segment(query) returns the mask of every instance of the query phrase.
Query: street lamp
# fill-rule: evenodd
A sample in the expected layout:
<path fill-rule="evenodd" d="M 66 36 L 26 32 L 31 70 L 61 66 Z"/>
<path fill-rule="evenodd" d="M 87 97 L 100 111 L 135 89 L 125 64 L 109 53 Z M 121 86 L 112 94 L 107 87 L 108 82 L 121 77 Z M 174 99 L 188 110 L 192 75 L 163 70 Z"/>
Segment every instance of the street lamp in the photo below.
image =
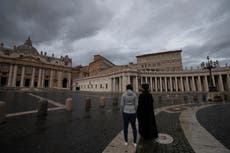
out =
<path fill-rule="evenodd" d="M 209 56 L 207 56 L 207 60 L 208 60 L 206 63 L 204 62 L 201 63 L 201 68 L 204 69 L 208 69 L 209 71 L 209 82 L 208 80 L 209 86 L 209 92 L 213 92 L 217 91 L 216 85 L 215 87 L 213 82 L 212 75 L 212 69 L 215 68 L 219 67 L 219 62 L 218 60 L 214 61 L 210 60 Z"/>

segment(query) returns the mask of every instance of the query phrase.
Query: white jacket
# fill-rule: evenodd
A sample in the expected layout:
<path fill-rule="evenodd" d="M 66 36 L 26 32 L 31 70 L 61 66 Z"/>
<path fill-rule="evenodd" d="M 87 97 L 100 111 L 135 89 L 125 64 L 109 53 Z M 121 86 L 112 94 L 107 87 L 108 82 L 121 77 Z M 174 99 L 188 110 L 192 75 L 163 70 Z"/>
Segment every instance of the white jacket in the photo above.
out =
<path fill-rule="evenodd" d="M 132 113 L 136 113 L 136 112 L 138 105 L 138 99 L 135 93 L 131 90 L 128 90 L 124 93 L 123 94 L 121 98 L 121 104 L 120 102 L 122 112 L 131 114 Z"/>

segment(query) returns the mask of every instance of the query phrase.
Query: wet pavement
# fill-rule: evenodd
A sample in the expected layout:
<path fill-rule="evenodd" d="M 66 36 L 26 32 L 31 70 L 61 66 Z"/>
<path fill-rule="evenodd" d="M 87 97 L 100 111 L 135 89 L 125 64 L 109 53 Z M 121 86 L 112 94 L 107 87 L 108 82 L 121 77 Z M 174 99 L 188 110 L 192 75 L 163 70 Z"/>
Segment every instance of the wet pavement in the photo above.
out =
<path fill-rule="evenodd" d="M 104 150 L 115 138 L 122 133 L 122 121 L 119 106 L 113 104 L 114 97 L 117 97 L 119 105 L 120 98 L 120 94 L 77 92 L 56 91 L 54 92 L 33 92 L 33 94 L 49 99 L 64 105 L 66 99 L 70 97 L 73 99 L 73 105 L 74 109 L 72 112 L 68 112 L 63 109 L 52 111 L 48 111 L 47 117 L 37 117 L 36 113 L 30 113 L 23 115 L 19 115 L 8 117 L 6 122 L 0 125 L 0 153 L 87 153 L 115 153 L 116 149 L 112 151 L 110 149 Z M 196 108 L 207 104 L 201 100 L 205 99 L 204 94 L 196 95 L 192 94 L 184 95 L 179 95 L 172 94 L 170 95 L 153 95 L 155 100 L 154 107 L 159 112 L 156 116 L 156 120 L 159 133 L 166 133 L 173 137 L 174 141 L 169 144 L 162 144 L 152 141 L 139 140 L 137 148 L 137 153 L 146 153 L 150 152 L 163 153 L 193 153 L 195 152 L 182 127 L 180 119 L 181 113 L 187 110 L 187 108 Z M 204 108 L 198 111 L 197 117 L 202 126 L 203 126 L 224 145 L 229 148 L 230 137 L 228 129 L 230 128 L 228 123 L 230 118 L 230 103 L 222 104 Z M 26 92 L 4 91 L 0 91 L 0 101 L 5 101 L 7 104 L 8 113 L 13 113 L 34 110 L 36 110 L 39 99 Z M 114 144 L 109 146 L 113 148 L 120 147 L 119 152 L 129 153 L 136 149 L 127 150 L 123 144 L 123 137 L 119 136 L 118 145 Z M 89 97 L 91 101 L 91 109 L 85 110 L 85 102 Z M 100 98 L 102 95 L 105 99 L 105 108 L 99 107 Z M 56 108 L 58 107 L 50 103 L 49 108 Z"/>
<path fill-rule="evenodd" d="M 197 116 L 198 120 L 202 126 L 218 140 L 229 149 L 230 149 L 230 105 L 229 103 L 224 105 L 223 104 L 219 105 L 212 106 L 201 110 L 197 112 Z"/>
<path fill-rule="evenodd" d="M 76 94 L 62 93 L 64 94 L 56 93 L 36 93 L 52 100 L 59 100 L 63 104 L 66 97 L 72 96 L 74 104 L 74 112 L 66 112 L 65 110 L 51 111 L 48 112 L 48 116 L 43 118 L 37 118 L 36 113 L 17 116 L 7 118 L 6 123 L 0 125 L 0 152 L 3 153 L 49 153 L 70 153 L 74 152 L 89 153 L 95 152 L 96 153 L 100 153 L 116 135 L 116 134 L 120 132 L 122 128 L 120 112 L 118 106 L 113 106 L 108 103 L 112 100 L 106 99 L 107 104 L 105 108 L 102 109 L 98 107 L 98 99 L 96 98 L 92 99 L 92 107 L 89 111 L 85 111 L 85 105 L 84 103 L 85 97 Z M 36 104 L 27 102 L 28 103 L 22 103 L 26 108 L 22 106 L 18 109 L 22 111 L 36 108 Z M 34 98 L 25 93 L 17 93 L 16 95 L 19 95 L 26 101 Z M 35 107 L 26 107 L 31 105 Z M 15 93 L 11 94 L 15 95 Z"/>
<path fill-rule="evenodd" d="M 8 115 L 10 113 L 22 112 L 25 111 L 36 110 L 37 108 L 38 103 L 39 99 L 36 98 L 28 95 L 29 94 L 24 92 L 8 91 L 0 91 L 0 101 L 2 101 L 6 102 L 7 106 L 7 111 Z M 55 107 L 53 105 L 49 104 L 48 105 L 49 108 Z"/>

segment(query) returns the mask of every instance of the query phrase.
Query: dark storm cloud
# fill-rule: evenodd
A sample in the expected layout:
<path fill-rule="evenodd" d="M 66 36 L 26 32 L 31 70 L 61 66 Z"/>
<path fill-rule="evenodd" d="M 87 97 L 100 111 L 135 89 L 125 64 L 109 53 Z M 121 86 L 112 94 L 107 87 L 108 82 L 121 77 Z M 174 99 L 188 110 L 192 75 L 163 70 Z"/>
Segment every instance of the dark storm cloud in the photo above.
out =
<path fill-rule="evenodd" d="M 41 0 L 37 1 L 25 0 L 2 0 L 0 7 L 0 18 L 1 22 L 0 27 L 0 40 L 5 41 L 11 43 L 17 41 L 24 41 L 30 35 L 36 43 L 43 43 L 47 41 L 51 41 L 57 39 L 70 39 L 75 40 L 94 35 L 98 30 L 103 27 L 102 21 L 103 22 L 108 19 L 109 14 L 108 10 L 101 8 L 92 0 L 87 1 L 83 0 L 72 1 L 58 0 Z"/>
<path fill-rule="evenodd" d="M 177 47 L 183 49 L 183 55 L 184 66 L 188 66 L 197 65 L 209 55 L 210 56 L 216 59 L 218 59 L 222 62 L 230 62 L 230 31 L 228 30 L 230 26 L 230 1 L 225 1 L 181 1 L 177 3 L 169 4 L 166 10 L 162 12 L 158 12 L 162 14 L 158 16 L 157 15 L 155 23 L 160 22 L 159 32 L 162 27 L 162 31 L 166 30 L 169 38 L 171 39 L 172 43 L 169 43 L 168 48 L 172 48 Z M 173 39 L 178 39 L 178 41 L 172 41 Z M 167 20 L 160 21 L 160 19 L 165 19 Z M 165 38 L 167 37 L 165 34 Z M 178 8 L 178 10 L 175 9 Z"/>
<path fill-rule="evenodd" d="M 183 61 L 184 59 L 184 65 L 190 66 L 195 65 L 199 65 L 202 61 L 206 61 L 206 57 L 209 56 L 213 59 L 215 60 L 219 60 L 220 64 L 223 66 L 227 63 L 229 63 L 230 61 L 230 35 L 225 37 L 217 39 L 212 39 L 206 42 L 201 46 L 186 46 L 184 49 L 184 53 L 182 54 L 185 54 Z"/>
<path fill-rule="evenodd" d="M 54 52 L 57 56 L 68 54 L 73 58 L 73 65 L 85 65 L 92 61 L 93 55 L 98 54 L 104 56 L 116 64 L 127 64 L 130 62 L 135 62 L 135 56 L 138 55 L 169 50 L 182 49 L 183 61 L 184 67 L 196 66 L 209 55 L 211 58 L 218 59 L 223 63 L 230 62 L 230 0 L 179 0 L 176 1 L 166 0 L 159 1 L 155 0 L 115 0 L 79 0 L 75 1 L 53 0 L 41 0 L 37 1 L 25 0 L 2 0 L 0 7 L 0 41 L 10 44 L 17 43 L 21 43 L 30 35 L 37 48 L 51 53 L 50 54 Z"/>

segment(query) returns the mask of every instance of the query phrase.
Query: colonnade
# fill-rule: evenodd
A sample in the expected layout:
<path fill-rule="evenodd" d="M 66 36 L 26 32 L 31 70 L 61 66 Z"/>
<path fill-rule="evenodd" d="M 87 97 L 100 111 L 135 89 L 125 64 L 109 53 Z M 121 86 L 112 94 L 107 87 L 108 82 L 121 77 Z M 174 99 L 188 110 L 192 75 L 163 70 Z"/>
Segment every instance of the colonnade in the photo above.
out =
<path fill-rule="evenodd" d="M 35 88 L 33 87 L 42 88 L 70 88 L 71 86 L 71 79 L 72 77 L 70 72 L 66 72 L 59 70 L 52 69 L 46 68 L 37 67 L 33 67 L 29 66 L 32 68 L 32 72 L 28 75 L 25 71 L 26 67 L 30 67 L 28 66 L 20 65 L 21 70 L 19 73 L 19 65 L 15 65 L 11 64 L 9 65 L 9 69 L 7 77 L 7 82 L 6 86 L 11 87 L 28 87 Z"/>
<path fill-rule="evenodd" d="M 131 76 L 123 75 L 121 76 L 111 77 L 111 91 L 114 92 L 122 92 L 126 90 L 126 85 L 128 84 L 132 84 L 134 89 L 134 91 L 138 91 L 139 86 L 138 85 L 138 76 Z M 134 80 L 135 78 L 135 82 Z"/>
<path fill-rule="evenodd" d="M 110 78 L 111 80 L 111 91 L 114 92 L 124 92 L 127 84 L 132 84 L 135 92 L 136 91 L 137 92 L 141 84 L 146 83 L 148 83 L 150 87 L 149 91 L 154 92 L 207 92 L 209 89 L 209 85 L 208 81 L 210 78 L 209 79 L 209 74 L 187 75 L 148 75 L 140 74 L 142 75 L 129 74 L 131 75 L 126 75 L 114 76 Z M 212 79 L 214 84 L 220 92 L 226 91 L 230 91 L 230 74 L 228 73 L 214 73 Z"/>

